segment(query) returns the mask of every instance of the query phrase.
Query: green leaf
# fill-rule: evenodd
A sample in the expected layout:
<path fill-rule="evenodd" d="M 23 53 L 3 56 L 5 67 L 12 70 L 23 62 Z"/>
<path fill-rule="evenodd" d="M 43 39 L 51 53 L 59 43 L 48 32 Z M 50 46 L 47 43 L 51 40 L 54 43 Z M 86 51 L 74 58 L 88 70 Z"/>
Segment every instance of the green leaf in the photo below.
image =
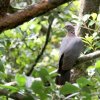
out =
<path fill-rule="evenodd" d="M 0 81 L 2 79 L 6 79 L 7 77 L 5 73 L 4 72 L 0 72 Z"/>
<path fill-rule="evenodd" d="M 0 84 L 0 88 L 7 89 L 14 91 L 18 91 L 18 88 L 12 86 L 8 86 Z"/>
<path fill-rule="evenodd" d="M 93 100 L 93 99 L 90 98 L 92 97 L 90 93 L 91 92 L 84 92 L 80 93 L 83 94 L 81 95 L 85 97 L 81 100 Z M 98 100 L 99 99 L 94 99 L 94 100 Z"/>
<path fill-rule="evenodd" d="M 100 14 L 98 14 L 97 19 L 97 21 L 100 21 Z"/>
<path fill-rule="evenodd" d="M 26 97 L 22 100 L 34 100 L 34 97 L 28 94 L 29 95 L 25 96 Z"/>
<path fill-rule="evenodd" d="M 5 71 L 5 69 L 2 62 L 0 60 L 0 71 L 3 72 Z"/>
<path fill-rule="evenodd" d="M 91 82 L 84 77 L 80 77 L 82 78 L 77 79 L 77 82 L 81 88 L 88 85 L 91 85 Z"/>
<path fill-rule="evenodd" d="M 47 72 L 46 68 L 41 68 L 39 71 L 39 75 L 44 82 L 48 81 L 50 78 L 48 71 Z"/>
<path fill-rule="evenodd" d="M 22 31 L 26 31 L 28 28 L 28 23 L 24 23 L 24 24 L 20 26 L 20 27 Z"/>
<path fill-rule="evenodd" d="M 93 20 L 91 20 L 88 25 L 89 26 L 91 26 L 95 24 L 95 21 Z"/>
<path fill-rule="evenodd" d="M 97 72 L 100 73 L 100 60 L 95 63 L 95 67 Z"/>
<path fill-rule="evenodd" d="M 100 60 L 96 62 L 95 65 L 96 68 L 100 68 Z"/>
<path fill-rule="evenodd" d="M 2 44 L 0 44 L 0 55 L 5 53 L 5 51 L 4 47 L 1 47 Z"/>
<path fill-rule="evenodd" d="M 97 17 L 97 14 L 96 13 L 92 13 L 91 15 L 94 21 Z"/>
<path fill-rule="evenodd" d="M 32 89 L 35 93 L 39 93 L 39 94 L 43 92 L 43 82 L 39 80 L 34 80 L 31 87 Z"/>
<path fill-rule="evenodd" d="M 24 75 L 17 74 L 15 77 L 15 81 L 16 80 L 18 85 L 21 86 L 25 86 L 26 82 L 26 79 Z"/>
<path fill-rule="evenodd" d="M 66 95 L 64 94 L 74 93 L 79 91 L 79 88 L 69 83 L 67 83 L 63 86 L 62 86 L 60 90 L 61 94 Z"/>
<path fill-rule="evenodd" d="M 91 14 L 87 14 L 85 15 L 84 15 L 82 20 L 85 22 L 89 19 L 90 15 Z"/>
<path fill-rule="evenodd" d="M 87 36 L 85 37 L 88 42 L 91 43 L 93 42 L 93 36 Z"/>

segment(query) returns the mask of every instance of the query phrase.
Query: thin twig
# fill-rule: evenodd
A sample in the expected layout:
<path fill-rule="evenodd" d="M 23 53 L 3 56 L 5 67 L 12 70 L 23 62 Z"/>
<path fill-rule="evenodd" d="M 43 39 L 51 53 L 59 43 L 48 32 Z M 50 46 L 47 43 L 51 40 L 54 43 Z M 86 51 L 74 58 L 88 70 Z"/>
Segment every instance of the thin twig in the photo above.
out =
<path fill-rule="evenodd" d="M 10 82 L 3 85 L 7 86 L 15 86 L 17 84 L 16 81 L 12 81 L 14 82 Z"/>
<path fill-rule="evenodd" d="M 100 31 L 97 31 L 93 29 L 86 26 L 84 27 L 85 26 L 81 26 L 81 28 L 87 29 L 94 32 L 100 32 Z"/>
<path fill-rule="evenodd" d="M 48 29 L 46 36 L 46 39 L 44 45 L 41 50 L 34 63 L 31 67 L 29 71 L 29 72 L 26 73 L 27 76 L 30 76 L 34 68 L 37 64 L 44 52 L 49 41 L 50 34 L 51 28 L 53 21 L 54 18 L 53 17 L 49 24 Z"/>
<path fill-rule="evenodd" d="M 79 93 L 78 91 L 77 93 L 73 93 L 73 94 L 67 96 L 64 100 L 71 100 L 72 97 L 78 95 Z"/>

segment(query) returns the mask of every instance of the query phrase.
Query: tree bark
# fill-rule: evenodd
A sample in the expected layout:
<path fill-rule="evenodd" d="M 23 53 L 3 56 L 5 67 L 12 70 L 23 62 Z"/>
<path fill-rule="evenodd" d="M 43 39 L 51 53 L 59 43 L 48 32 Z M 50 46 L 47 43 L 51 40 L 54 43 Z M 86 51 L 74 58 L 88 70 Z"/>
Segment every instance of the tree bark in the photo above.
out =
<path fill-rule="evenodd" d="M 12 14 L 7 14 L 7 16 L 5 16 L 2 18 L 0 18 L 0 32 L 5 31 L 3 30 L 11 29 L 17 27 L 17 26 L 22 24 L 27 21 L 31 20 L 32 18 L 40 16 L 51 10 L 52 10 L 57 7 L 61 5 L 62 4 L 66 3 L 70 1 L 73 1 L 71 0 L 58 0 L 60 1 L 54 0 L 43 0 L 43 1 L 37 4 L 32 5 L 28 7 L 25 9 L 24 9 Z"/>

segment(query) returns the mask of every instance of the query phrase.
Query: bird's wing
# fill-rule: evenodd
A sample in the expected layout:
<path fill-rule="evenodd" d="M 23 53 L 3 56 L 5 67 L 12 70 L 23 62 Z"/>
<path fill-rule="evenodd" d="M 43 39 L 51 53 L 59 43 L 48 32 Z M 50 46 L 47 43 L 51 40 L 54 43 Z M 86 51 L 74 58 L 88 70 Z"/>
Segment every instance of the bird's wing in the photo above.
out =
<path fill-rule="evenodd" d="M 58 72 L 60 73 L 62 69 L 63 59 L 64 55 L 63 53 L 60 57 L 59 62 L 59 67 Z"/>
<path fill-rule="evenodd" d="M 62 70 L 68 70 L 72 68 L 75 63 L 76 59 L 77 61 L 78 55 L 65 54 L 64 53 L 63 59 Z"/>
<path fill-rule="evenodd" d="M 68 49 L 68 45 L 70 41 L 70 38 L 64 37 L 61 43 L 60 50 L 60 57 L 65 51 L 67 47 Z"/>
<path fill-rule="evenodd" d="M 62 66 L 60 67 L 64 70 L 68 70 L 72 68 L 80 53 L 82 48 L 82 42 L 80 38 L 76 37 L 72 38 L 71 39 L 69 38 L 64 38 L 67 40 L 62 41 L 61 47 L 60 51 L 61 49 L 61 55 L 60 59 L 62 59 L 59 61 L 62 61 Z M 63 58 L 62 56 L 63 54 Z"/>

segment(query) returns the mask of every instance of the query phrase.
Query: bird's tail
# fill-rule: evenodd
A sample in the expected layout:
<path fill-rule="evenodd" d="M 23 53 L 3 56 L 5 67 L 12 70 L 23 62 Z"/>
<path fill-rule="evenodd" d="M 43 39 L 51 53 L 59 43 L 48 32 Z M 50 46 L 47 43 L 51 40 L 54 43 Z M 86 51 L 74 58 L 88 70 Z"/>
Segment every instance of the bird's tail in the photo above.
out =
<path fill-rule="evenodd" d="M 58 74 L 59 74 L 56 78 L 56 84 L 59 85 L 64 85 L 67 80 L 69 83 L 70 79 L 70 70 L 58 70 Z"/>

